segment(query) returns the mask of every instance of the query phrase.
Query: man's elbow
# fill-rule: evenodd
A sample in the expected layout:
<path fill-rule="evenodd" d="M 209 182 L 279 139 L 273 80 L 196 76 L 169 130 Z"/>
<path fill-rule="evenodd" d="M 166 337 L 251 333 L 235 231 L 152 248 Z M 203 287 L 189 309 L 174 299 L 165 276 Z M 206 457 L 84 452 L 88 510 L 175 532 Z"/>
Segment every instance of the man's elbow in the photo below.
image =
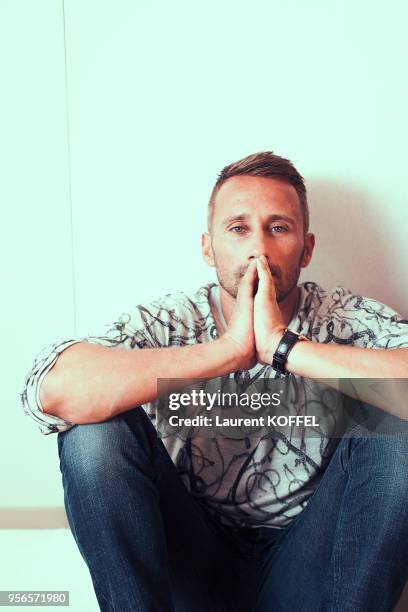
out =
<path fill-rule="evenodd" d="M 58 404 L 57 395 L 55 392 L 55 388 L 52 382 L 53 377 L 50 371 L 45 377 L 42 382 L 40 386 L 39 393 L 40 407 L 44 413 L 49 414 L 55 416 L 60 416 L 54 413 L 57 409 Z"/>
<path fill-rule="evenodd" d="M 43 413 L 60 418 L 73 424 L 84 424 L 97 423 L 106 420 L 105 413 L 101 410 L 86 410 L 81 406 L 73 407 L 72 397 L 64 399 L 58 392 L 56 387 L 51 379 L 50 372 L 44 379 L 40 387 L 39 396 L 41 406 Z"/>

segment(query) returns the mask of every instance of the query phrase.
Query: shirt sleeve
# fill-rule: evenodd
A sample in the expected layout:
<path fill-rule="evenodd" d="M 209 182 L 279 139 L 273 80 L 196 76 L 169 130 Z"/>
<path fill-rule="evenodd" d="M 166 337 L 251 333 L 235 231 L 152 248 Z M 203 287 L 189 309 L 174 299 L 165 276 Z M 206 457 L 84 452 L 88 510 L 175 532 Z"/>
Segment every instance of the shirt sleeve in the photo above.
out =
<path fill-rule="evenodd" d="M 373 327 L 375 333 L 367 344 L 367 348 L 393 349 L 402 348 L 408 348 L 408 319 L 404 317 L 389 307 L 379 302 L 369 300 L 367 306 L 367 312 L 370 323 Z"/>
<path fill-rule="evenodd" d="M 408 348 L 408 320 L 388 306 L 374 299 L 354 294 L 343 287 L 336 287 L 322 304 L 323 315 L 319 327 L 320 341 L 329 342 L 366 348 L 391 349 Z"/>
<path fill-rule="evenodd" d="M 20 394 L 22 406 L 25 413 L 32 418 L 44 435 L 65 431 L 71 428 L 74 424 L 58 417 L 44 413 L 39 396 L 40 387 L 44 378 L 54 365 L 61 353 L 69 347 L 79 342 L 86 342 L 109 347 L 119 347 L 128 349 L 159 348 L 168 345 L 168 328 L 166 324 L 165 315 L 159 316 L 162 311 L 158 302 L 153 302 L 147 307 L 140 305 L 133 307 L 130 312 L 122 314 L 115 323 L 105 326 L 109 329 L 99 335 L 89 335 L 82 337 L 67 339 L 60 339 L 44 347 L 36 356 L 32 366 L 25 378 L 22 393 Z"/>

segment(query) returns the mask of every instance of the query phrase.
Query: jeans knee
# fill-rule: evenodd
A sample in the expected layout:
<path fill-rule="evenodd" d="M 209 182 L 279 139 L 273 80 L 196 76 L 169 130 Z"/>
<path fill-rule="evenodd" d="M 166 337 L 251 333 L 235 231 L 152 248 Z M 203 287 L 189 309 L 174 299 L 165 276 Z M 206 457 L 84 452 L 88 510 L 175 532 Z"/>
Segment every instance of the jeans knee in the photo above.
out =
<path fill-rule="evenodd" d="M 122 469 L 131 456 L 142 455 L 148 458 L 154 456 L 154 441 L 152 435 L 153 426 L 149 418 L 140 406 L 106 421 L 97 423 L 76 425 L 64 432 L 58 433 L 58 449 L 61 467 L 61 471 L 64 476 L 72 476 L 80 482 L 85 484 L 89 479 L 109 482 Z"/>
<path fill-rule="evenodd" d="M 349 439 L 352 449 L 349 466 L 351 470 L 359 469 L 367 481 L 371 482 L 371 486 L 376 489 L 385 503 L 391 500 L 395 506 L 408 509 L 408 436 L 399 434 L 384 436 L 375 436 L 363 438 Z"/>

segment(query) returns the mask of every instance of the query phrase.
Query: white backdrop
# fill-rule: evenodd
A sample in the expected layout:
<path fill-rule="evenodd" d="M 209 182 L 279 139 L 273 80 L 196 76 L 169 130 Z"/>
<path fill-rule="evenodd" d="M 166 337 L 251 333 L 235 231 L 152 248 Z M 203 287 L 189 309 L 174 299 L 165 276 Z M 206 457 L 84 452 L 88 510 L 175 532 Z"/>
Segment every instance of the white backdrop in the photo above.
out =
<path fill-rule="evenodd" d="M 23 379 L 36 353 L 50 340 L 97 331 L 131 305 L 175 289 L 193 289 L 215 277 L 201 260 L 200 235 L 205 226 L 207 201 L 218 171 L 226 164 L 259 150 L 271 150 L 292 160 L 308 182 L 312 229 L 317 237 L 315 258 L 300 280 L 315 280 L 328 288 L 338 283 L 385 302 L 408 316 L 408 289 L 406 278 L 408 216 L 406 174 L 407 43 L 405 35 L 406 11 L 404 2 L 341 1 L 279 2 L 272 0 L 251 3 L 229 0 L 194 3 L 188 1 L 147 3 L 122 0 L 65 0 L 65 15 L 62 1 L 2 1 L 0 8 L 0 57 L 4 90 L 1 97 L 2 139 L 1 149 L 2 255 L 2 355 L 3 420 L 0 454 L 2 469 L 0 506 L 34 506 L 63 505 L 55 435 L 43 436 L 22 410 L 19 400 Z"/>

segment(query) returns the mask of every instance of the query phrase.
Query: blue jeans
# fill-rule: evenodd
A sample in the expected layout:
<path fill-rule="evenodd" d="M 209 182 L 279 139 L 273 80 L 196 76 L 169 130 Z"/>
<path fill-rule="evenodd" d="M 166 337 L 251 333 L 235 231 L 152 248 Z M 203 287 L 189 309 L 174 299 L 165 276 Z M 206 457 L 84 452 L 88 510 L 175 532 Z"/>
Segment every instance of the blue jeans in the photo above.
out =
<path fill-rule="evenodd" d="M 107 612 L 352 612 L 391 611 L 398 600 L 408 576 L 408 436 L 342 437 L 317 487 L 302 512 L 285 528 L 234 529 L 223 526 L 188 492 L 152 423 L 140 406 L 102 423 L 75 426 L 57 435 L 66 510 L 72 533 L 90 572 L 100 609 Z"/>

